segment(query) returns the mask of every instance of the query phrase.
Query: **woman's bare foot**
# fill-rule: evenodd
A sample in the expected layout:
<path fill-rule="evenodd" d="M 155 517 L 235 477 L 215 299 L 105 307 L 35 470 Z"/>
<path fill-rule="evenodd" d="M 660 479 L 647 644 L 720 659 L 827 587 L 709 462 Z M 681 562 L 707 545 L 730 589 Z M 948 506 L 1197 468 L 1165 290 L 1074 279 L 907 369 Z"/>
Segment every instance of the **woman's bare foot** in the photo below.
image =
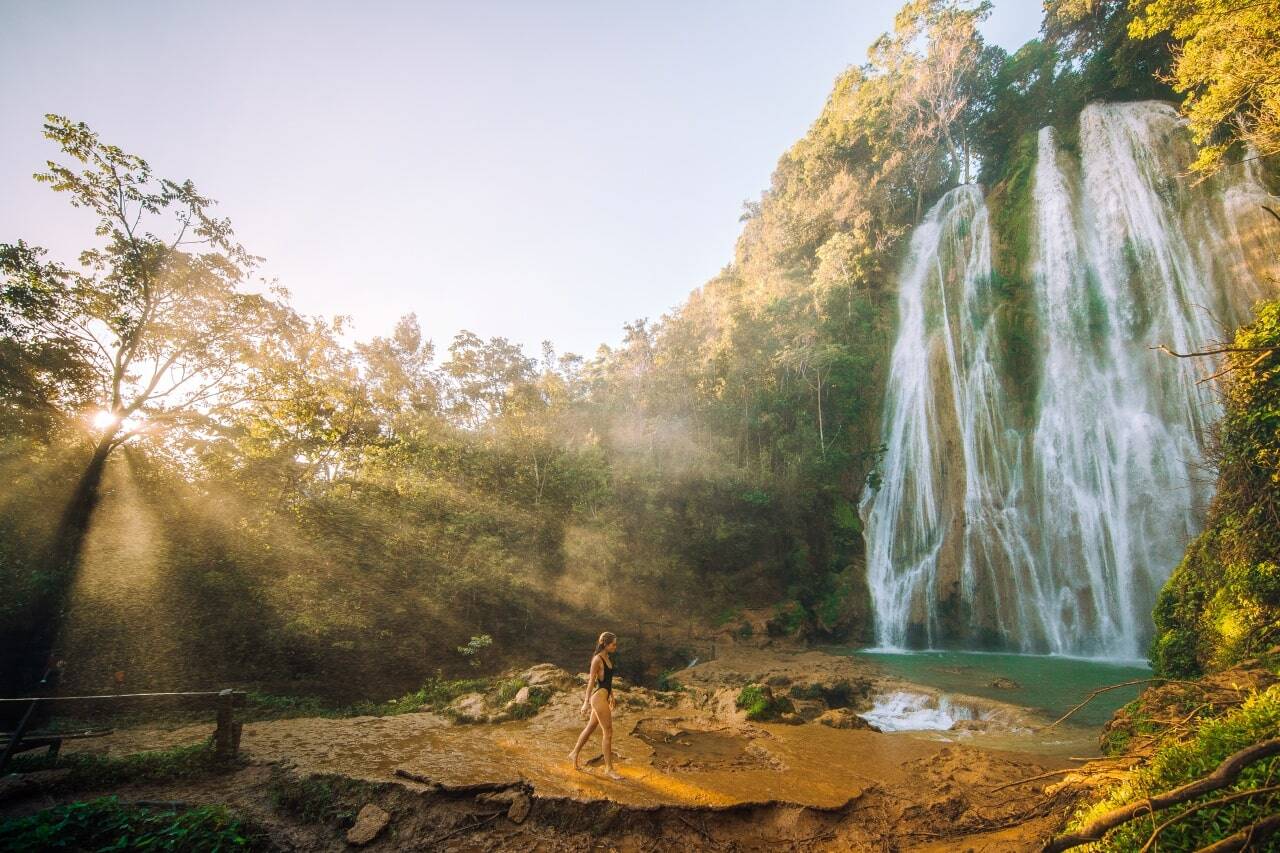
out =
<path fill-rule="evenodd" d="M 617 781 L 623 781 L 624 777 L 612 769 L 607 769 L 604 775 L 608 778 Z"/>
<path fill-rule="evenodd" d="M 572 765 L 574 770 L 581 771 L 583 770 L 579 763 L 579 756 L 576 751 L 572 751 L 568 754 L 568 758 Z"/>

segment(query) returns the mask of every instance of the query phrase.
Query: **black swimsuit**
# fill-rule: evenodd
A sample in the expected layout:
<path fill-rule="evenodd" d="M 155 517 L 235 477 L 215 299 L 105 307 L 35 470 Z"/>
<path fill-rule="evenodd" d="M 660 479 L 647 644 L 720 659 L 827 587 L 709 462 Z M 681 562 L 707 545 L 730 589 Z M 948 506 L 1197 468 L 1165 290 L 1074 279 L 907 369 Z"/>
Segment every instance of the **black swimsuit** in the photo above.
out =
<path fill-rule="evenodd" d="M 603 674 L 593 691 L 601 689 L 605 690 L 611 697 L 611 692 L 613 672 L 613 667 L 606 662 L 605 658 L 601 657 L 603 669 Z"/>

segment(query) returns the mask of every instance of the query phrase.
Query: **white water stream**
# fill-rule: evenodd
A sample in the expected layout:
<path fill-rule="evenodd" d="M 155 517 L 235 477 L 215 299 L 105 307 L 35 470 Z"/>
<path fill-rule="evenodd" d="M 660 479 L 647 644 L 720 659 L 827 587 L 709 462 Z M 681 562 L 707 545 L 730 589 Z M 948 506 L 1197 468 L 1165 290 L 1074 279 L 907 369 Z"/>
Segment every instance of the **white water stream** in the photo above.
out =
<path fill-rule="evenodd" d="M 1009 364 L 997 317 L 1006 309 L 992 275 L 992 237 L 981 189 L 963 185 L 944 196 L 915 230 L 899 280 L 899 324 L 886 396 L 881 487 L 864 495 L 868 574 L 880 647 L 999 646 L 1021 651 L 1122 658 L 1143 657 L 1156 593 L 1198 528 L 1212 489 L 1212 474 L 1203 469 L 1202 447 L 1219 409 L 1194 367 L 1150 350 L 1157 343 L 1185 352 L 1207 344 L 1247 317 L 1248 305 L 1263 293 L 1249 247 L 1259 229 L 1256 205 L 1267 196 L 1255 173 L 1245 167 L 1199 185 L 1182 175 L 1192 152 L 1174 109 L 1161 103 L 1093 104 L 1080 114 L 1078 161 L 1061 150 L 1052 128 L 1041 130 L 1030 209 L 1034 221 L 1015 225 L 1032 233 L 1030 271 L 1036 334 L 1036 364 Z M 1034 400 L 1020 400 L 1015 389 L 1034 387 Z"/>

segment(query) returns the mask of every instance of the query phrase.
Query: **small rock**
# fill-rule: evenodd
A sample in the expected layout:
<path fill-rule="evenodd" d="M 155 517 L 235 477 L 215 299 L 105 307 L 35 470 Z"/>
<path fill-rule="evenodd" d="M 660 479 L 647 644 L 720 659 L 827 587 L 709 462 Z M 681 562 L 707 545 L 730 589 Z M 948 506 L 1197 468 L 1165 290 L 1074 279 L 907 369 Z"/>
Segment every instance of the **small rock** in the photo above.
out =
<path fill-rule="evenodd" d="M 1010 678 L 1001 676 L 994 679 L 988 683 L 988 687 L 1007 690 L 1021 688 L 1021 685 L 1016 681 Z"/>
<path fill-rule="evenodd" d="M 784 712 L 779 716 L 778 721 L 785 724 L 792 725 L 801 725 L 806 722 L 805 718 L 799 714 L 794 712 Z"/>
<path fill-rule="evenodd" d="M 977 719 L 966 719 L 956 721 L 950 728 L 951 731 L 985 732 L 990 730 L 991 726 L 989 721 Z"/>
<path fill-rule="evenodd" d="M 357 846 L 363 846 L 373 841 L 389 822 L 391 817 L 389 813 L 372 803 L 365 804 L 358 814 L 355 824 L 349 829 L 346 836 L 348 843 Z"/>
<path fill-rule="evenodd" d="M 524 686 L 516 693 L 513 702 L 516 704 L 522 704 L 528 702 L 530 698 L 530 686 Z"/>
<path fill-rule="evenodd" d="M 529 815 L 531 808 L 531 802 L 529 797 L 523 793 L 517 792 L 513 798 L 507 814 L 508 819 L 517 824 L 521 824 Z"/>

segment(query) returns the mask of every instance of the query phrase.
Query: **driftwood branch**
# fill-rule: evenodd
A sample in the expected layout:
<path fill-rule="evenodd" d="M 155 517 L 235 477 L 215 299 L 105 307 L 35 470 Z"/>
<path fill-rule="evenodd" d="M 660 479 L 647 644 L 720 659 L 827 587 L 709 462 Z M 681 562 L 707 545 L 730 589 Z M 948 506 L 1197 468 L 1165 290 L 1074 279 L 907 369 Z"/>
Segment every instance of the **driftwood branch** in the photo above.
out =
<path fill-rule="evenodd" d="M 1224 759 L 1217 768 L 1206 776 L 1164 793 L 1119 807 L 1103 814 L 1077 832 L 1051 839 L 1043 848 L 1043 853 L 1060 853 L 1073 847 L 1099 840 L 1109 831 L 1137 817 L 1183 803 L 1231 784 L 1250 763 L 1280 753 L 1280 738 L 1272 738 L 1242 749 Z"/>
<path fill-rule="evenodd" d="M 1241 347 L 1227 346 L 1185 353 L 1180 353 L 1163 344 L 1148 347 L 1153 350 L 1157 350 L 1175 358 L 1196 358 L 1229 353 L 1260 353 L 1264 356 L 1275 350 L 1275 346 L 1249 347 Z"/>
<path fill-rule="evenodd" d="M 1144 684 L 1158 684 L 1162 685 L 1177 684 L 1197 688 L 1207 693 L 1207 687 L 1199 682 L 1160 678 L 1134 680 L 1107 686 L 1095 690 L 1086 695 L 1085 699 L 1072 708 L 1059 718 L 1039 730 L 1046 731 L 1058 725 L 1076 713 L 1096 697 L 1102 693 L 1117 689 Z"/>
<path fill-rule="evenodd" d="M 1159 681 L 1163 683 L 1163 679 L 1140 679 L 1107 686 L 1092 691 L 1079 703 L 1053 722 L 1045 726 L 1041 731 L 1046 731 L 1055 727 L 1084 707 L 1098 695 L 1113 690 L 1137 685 L 1153 683 Z"/>

